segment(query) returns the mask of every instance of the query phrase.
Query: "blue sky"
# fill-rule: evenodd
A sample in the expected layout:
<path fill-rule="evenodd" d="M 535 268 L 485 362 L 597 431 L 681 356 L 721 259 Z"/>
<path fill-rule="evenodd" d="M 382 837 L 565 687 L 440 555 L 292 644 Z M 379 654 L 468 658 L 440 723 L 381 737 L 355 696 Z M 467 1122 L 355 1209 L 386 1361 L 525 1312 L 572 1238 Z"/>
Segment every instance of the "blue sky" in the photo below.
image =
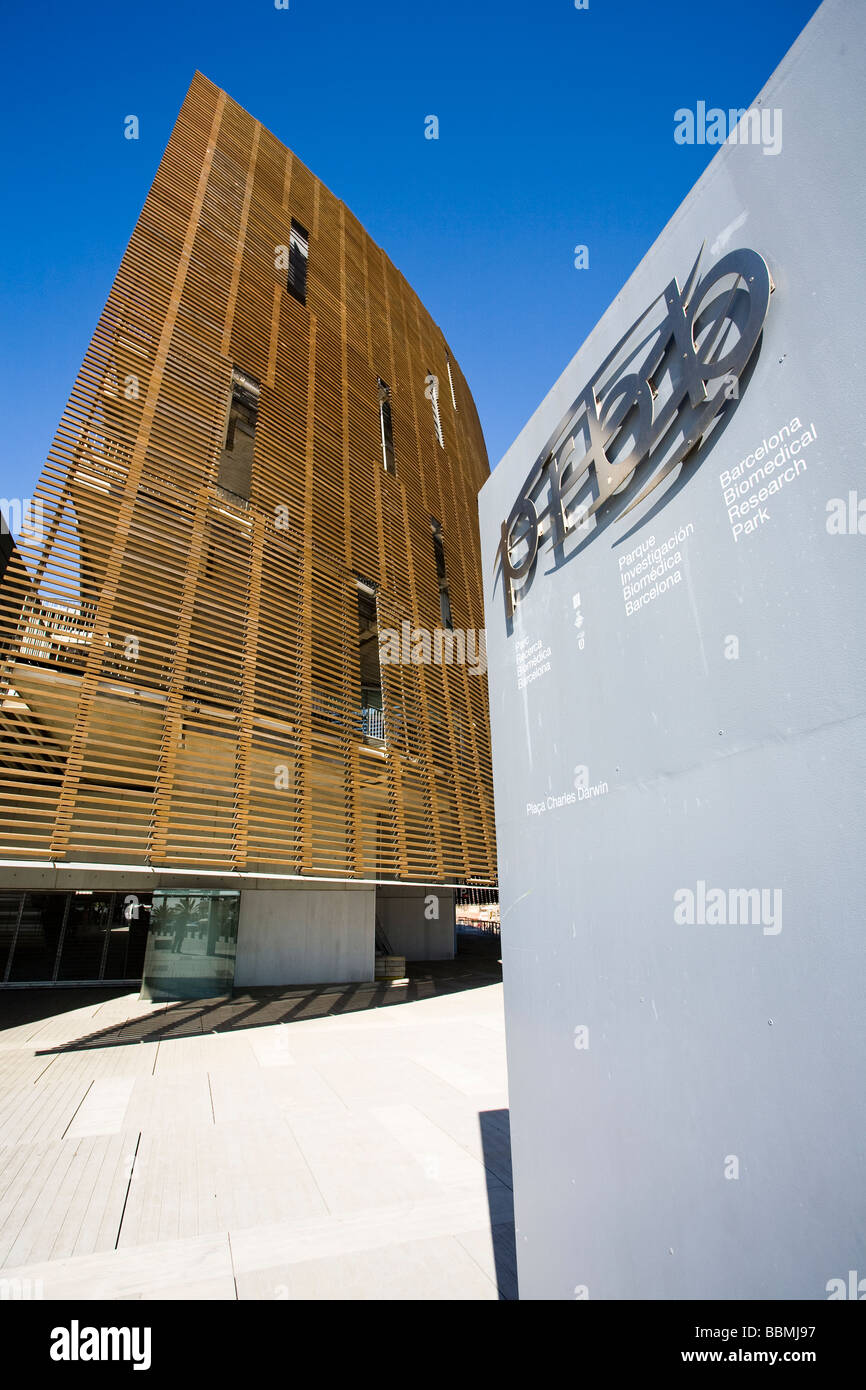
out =
<path fill-rule="evenodd" d="M 7 409 L 0 472 L 0 496 L 31 495 L 84 353 L 196 67 L 266 125 L 344 200 L 404 274 L 443 329 L 470 383 L 495 465 L 710 160 L 713 148 L 675 145 L 673 112 L 700 100 L 726 109 L 749 104 L 816 8 L 815 0 L 727 0 L 723 6 L 687 0 L 593 0 L 580 12 L 571 0 L 440 0 L 439 4 L 352 0 L 290 0 L 286 11 L 270 1 L 149 0 L 146 5 L 49 3 L 7 9 L 2 122 L 7 147 L 2 167 L 2 352 L 6 383 L 14 382 L 15 409 Z M 122 121 L 130 113 L 140 117 L 140 140 L 125 140 Z M 589 270 L 574 269 L 573 247 L 589 246 Z M 439 141 L 424 139 L 425 116 L 439 117 Z"/>

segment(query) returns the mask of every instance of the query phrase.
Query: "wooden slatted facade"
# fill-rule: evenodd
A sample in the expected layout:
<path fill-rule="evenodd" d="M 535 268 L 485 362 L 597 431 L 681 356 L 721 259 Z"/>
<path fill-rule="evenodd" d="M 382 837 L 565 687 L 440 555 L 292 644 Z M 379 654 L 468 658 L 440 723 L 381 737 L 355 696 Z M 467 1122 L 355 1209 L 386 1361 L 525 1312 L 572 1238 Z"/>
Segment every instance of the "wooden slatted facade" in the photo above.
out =
<path fill-rule="evenodd" d="M 39 484 L 42 536 L 22 539 L 0 586 L 0 660 L 2 667 L 0 858 L 38 862 L 124 864 L 443 882 L 496 882 L 486 679 L 466 664 L 395 664 L 382 667 L 385 742 L 363 737 L 358 646 L 358 578 L 375 587 L 380 628 L 439 628 L 440 596 L 430 519 L 441 523 L 454 627 L 474 632 L 483 628 L 476 498 L 489 467 L 472 395 L 441 333 L 402 276 L 342 203 L 262 126 L 202 76 L 196 74 L 93 337 Z M 218 484 L 235 368 L 261 384 L 248 500 Z M 290 292 L 278 249 L 289 245 L 292 220 L 310 234 L 306 303 Z M 396 474 L 384 468 L 377 378 L 389 386 Z M 431 371 L 440 379 L 441 446 L 424 382 Z"/>

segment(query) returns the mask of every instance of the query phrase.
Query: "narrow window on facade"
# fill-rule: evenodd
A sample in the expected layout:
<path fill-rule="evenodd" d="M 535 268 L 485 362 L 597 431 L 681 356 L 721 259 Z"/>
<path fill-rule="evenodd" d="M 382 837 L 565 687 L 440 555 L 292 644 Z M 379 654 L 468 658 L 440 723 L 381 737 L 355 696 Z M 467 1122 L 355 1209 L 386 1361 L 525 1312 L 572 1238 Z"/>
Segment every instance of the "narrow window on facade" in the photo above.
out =
<path fill-rule="evenodd" d="M 245 500 L 249 500 L 250 495 L 255 435 L 259 403 L 260 383 L 239 369 L 235 368 L 232 374 L 232 392 L 227 424 L 226 437 L 219 464 L 218 481 L 220 487 Z"/>
<path fill-rule="evenodd" d="M 394 451 L 390 396 L 390 389 L 381 378 L 377 378 L 380 409 L 380 421 L 383 458 L 383 465 L 386 472 L 396 476 L 396 468 Z"/>
<path fill-rule="evenodd" d="M 428 372 L 425 379 L 427 395 L 431 401 L 436 434 L 440 447 L 444 448 L 444 444 L 438 398 L 438 380 L 433 373 Z"/>
<path fill-rule="evenodd" d="M 361 702 L 360 720 L 362 736 L 366 740 L 381 742 L 385 741 L 382 681 L 379 648 L 379 631 L 376 592 L 372 587 L 359 580 L 357 593 L 358 631 Z"/>
<path fill-rule="evenodd" d="M 453 623 L 445 563 L 443 532 L 441 526 L 435 519 L 431 519 L 431 526 L 433 537 L 433 548 L 439 589 L 441 618 L 443 627 L 449 630 L 453 630 Z"/>
<path fill-rule="evenodd" d="M 446 359 L 446 364 L 450 390 L 454 411 L 457 412 L 457 405 L 450 363 L 450 359 Z"/>
<path fill-rule="evenodd" d="M 289 265 L 287 283 L 288 291 L 302 304 L 306 304 L 306 295 L 309 243 L 308 232 L 298 223 L 293 218 L 291 222 L 289 254 Z"/>

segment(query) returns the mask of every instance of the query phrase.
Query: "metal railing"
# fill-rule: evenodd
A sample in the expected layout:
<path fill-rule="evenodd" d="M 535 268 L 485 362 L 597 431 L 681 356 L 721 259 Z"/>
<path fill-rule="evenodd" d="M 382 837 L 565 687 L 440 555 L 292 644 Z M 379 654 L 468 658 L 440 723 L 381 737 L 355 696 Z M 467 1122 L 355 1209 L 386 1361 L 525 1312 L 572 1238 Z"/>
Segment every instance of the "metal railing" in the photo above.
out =
<path fill-rule="evenodd" d="M 457 931 L 474 935 L 479 934 L 498 936 L 500 932 L 499 889 L 472 885 L 467 885 L 455 890 L 455 914 Z"/>
<path fill-rule="evenodd" d="M 92 639 L 92 625 L 79 609 L 67 605 L 33 602 L 28 605 L 23 616 L 23 632 L 20 649 L 21 657 L 47 661 L 57 661 L 69 653 L 70 648 L 88 647 Z"/>
<path fill-rule="evenodd" d="M 385 742 L 385 729 L 384 710 L 367 706 L 361 710 L 363 737 Z"/>

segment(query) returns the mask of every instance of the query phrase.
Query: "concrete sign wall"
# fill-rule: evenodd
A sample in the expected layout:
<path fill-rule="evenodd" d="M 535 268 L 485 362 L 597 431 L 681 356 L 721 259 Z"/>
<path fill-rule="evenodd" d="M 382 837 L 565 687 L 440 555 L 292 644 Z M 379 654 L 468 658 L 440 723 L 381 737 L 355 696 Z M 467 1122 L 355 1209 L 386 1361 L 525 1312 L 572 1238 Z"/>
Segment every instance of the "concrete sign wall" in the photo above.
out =
<path fill-rule="evenodd" d="M 486 484 L 481 496 L 520 1288 L 522 1298 L 814 1298 L 866 1295 L 863 1130 L 866 725 L 864 717 L 863 574 L 866 551 L 864 222 L 862 56 L 866 42 L 866 8 L 857 0 L 828 0 L 706 172 Z M 719 114 L 698 103 L 691 131 L 719 129 Z"/>

